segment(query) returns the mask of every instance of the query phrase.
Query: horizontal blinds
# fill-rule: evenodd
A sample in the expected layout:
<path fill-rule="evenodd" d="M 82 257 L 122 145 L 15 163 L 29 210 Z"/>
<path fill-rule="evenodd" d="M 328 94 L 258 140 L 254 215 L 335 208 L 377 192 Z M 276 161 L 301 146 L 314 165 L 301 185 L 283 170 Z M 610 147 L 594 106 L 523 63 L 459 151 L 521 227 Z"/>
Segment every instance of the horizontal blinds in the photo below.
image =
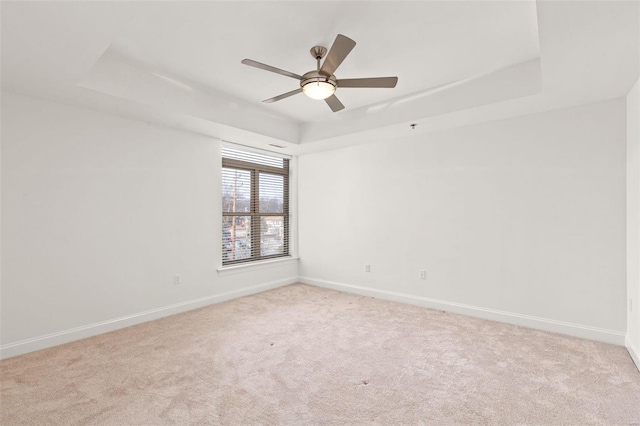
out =
<path fill-rule="evenodd" d="M 289 161 L 283 158 L 247 151 L 243 151 L 239 149 L 223 146 L 222 149 L 222 157 L 229 160 L 236 160 L 243 161 L 255 164 L 270 166 L 280 168 L 284 168 L 285 164 L 284 163 Z"/>
<path fill-rule="evenodd" d="M 235 148 L 223 147 L 222 152 L 222 208 L 223 212 L 222 239 L 223 264 L 247 262 L 289 255 L 289 160 L 264 154 L 243 151 Z"/>
<path fill-rule="evenodd" d="M 222 198 L 223 212 L 251 212 L 251 171 L 233 168 L 227 168 L 223 167 L 222 172 Z"/>
<path fill-rule="evenodd" d="M 259 189 L 259 204 L 258 209 L 260 213 L 283 213 L 285 208 L 284 185 L 285 176 L 281 175 L 277 175 L 269 173 L 259 172 L 258 191 Z"/>

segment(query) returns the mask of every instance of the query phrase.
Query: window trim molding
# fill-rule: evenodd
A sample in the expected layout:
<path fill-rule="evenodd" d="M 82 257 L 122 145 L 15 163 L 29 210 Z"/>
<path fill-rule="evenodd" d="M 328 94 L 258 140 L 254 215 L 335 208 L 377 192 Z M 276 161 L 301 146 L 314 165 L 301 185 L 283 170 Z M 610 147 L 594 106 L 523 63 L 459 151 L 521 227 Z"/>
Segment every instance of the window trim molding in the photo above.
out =
<path fill-rule="evenodd" d="M 220 266 L 216 270 L 219 276 L 224 276 L 248 272 L 280 266 L 285 266 L 289 264 L 297 264 L 300 258 L 296 256 L 287 256 L 285 257 L 279 257 L 271 259 L 254 261 Z"/>

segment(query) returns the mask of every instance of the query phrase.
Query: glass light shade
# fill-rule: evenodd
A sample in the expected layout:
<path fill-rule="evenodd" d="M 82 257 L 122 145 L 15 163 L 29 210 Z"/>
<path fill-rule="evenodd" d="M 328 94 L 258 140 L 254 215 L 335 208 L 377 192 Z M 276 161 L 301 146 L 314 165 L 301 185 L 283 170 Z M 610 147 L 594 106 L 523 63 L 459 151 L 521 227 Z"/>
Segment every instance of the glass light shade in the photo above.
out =
<path fill-rule="evenodd" d="M 319 81 L 315 80 L 317 81 L 312 81 L 306 84 L 302 87 L 304 93 L 309 97 L 313 99 L 320 100 L 325 99 L 331 96 L 335 91 L 336 87 L 332 84 L 325 81 Z"/>

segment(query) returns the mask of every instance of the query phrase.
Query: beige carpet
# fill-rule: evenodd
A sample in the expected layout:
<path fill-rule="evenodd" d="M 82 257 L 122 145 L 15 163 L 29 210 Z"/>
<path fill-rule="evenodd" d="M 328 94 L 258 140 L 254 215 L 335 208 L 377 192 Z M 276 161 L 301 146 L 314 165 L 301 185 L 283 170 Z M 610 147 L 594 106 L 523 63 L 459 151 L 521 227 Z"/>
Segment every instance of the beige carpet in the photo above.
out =
<path fill-rule="evenodd" d="M 293 285 L 197 310 L 1 362 L 1 425 L 92 424 L 122 425 L 197 424 L 555 424 L 640 424 L 640 374 L 623 347 L 604 344 L 303 285 Z"/>

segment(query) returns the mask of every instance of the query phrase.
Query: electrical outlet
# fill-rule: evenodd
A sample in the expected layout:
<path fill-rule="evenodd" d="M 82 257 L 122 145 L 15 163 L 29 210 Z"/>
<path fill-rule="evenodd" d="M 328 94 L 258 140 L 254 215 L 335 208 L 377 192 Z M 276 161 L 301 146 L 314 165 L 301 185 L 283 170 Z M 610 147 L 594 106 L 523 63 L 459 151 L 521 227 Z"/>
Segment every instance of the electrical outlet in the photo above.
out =
<path fill-rule="evenodd" d="M 365 264 L 364 269 L 365 272 L 371 272 L 371 265 L 369 264 Z"/>
<path fill-rule="evenodd" d="M 419 279 L 426 280 L 427 277 L 426 270 L 419 270 Z"/>
<path fill-rule="evenodd" d="M 181 275 L 178 274 L 174 275 L 174 285 L 179 285 L 181 284 L 180 280 L 180 276 Z"/>

